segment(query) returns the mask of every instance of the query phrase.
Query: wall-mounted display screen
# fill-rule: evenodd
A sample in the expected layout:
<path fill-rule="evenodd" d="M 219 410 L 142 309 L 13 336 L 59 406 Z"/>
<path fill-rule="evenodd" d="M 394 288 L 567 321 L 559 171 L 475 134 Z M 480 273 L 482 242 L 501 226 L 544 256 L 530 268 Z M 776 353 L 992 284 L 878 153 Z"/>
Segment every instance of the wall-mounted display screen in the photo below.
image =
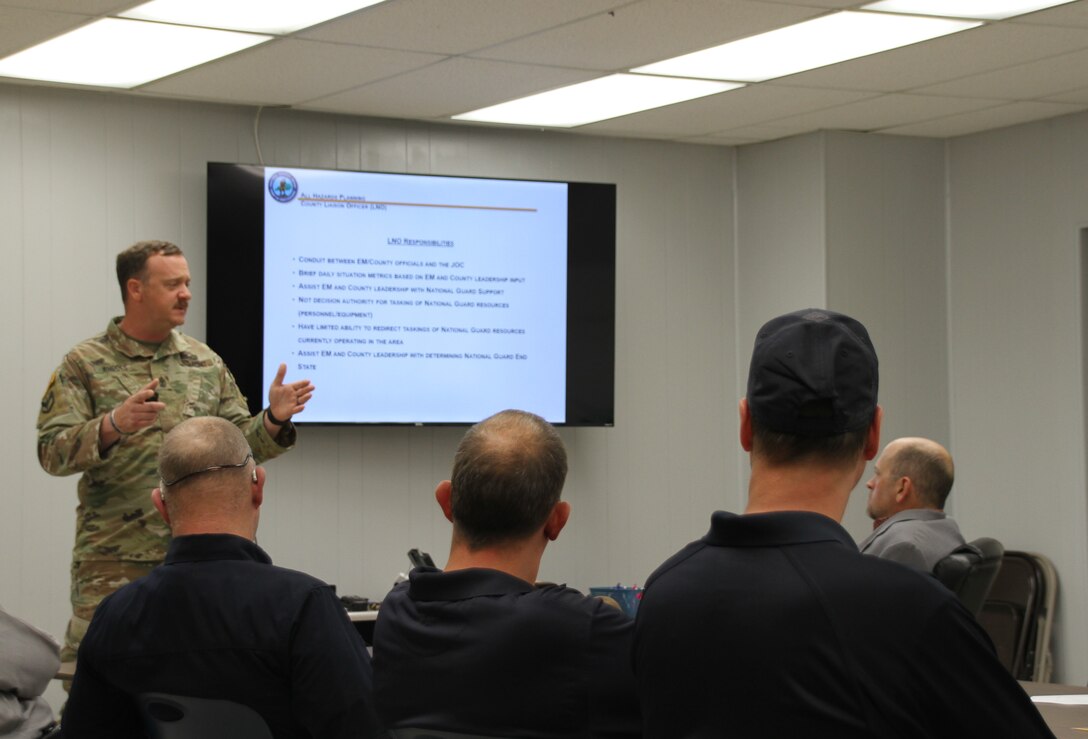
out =
<path fill-rule="evenodd" d="M 557 424 L 611 426 L 614 418 L 615 185 L 396 174 L 233 164 L 208 163 L 208 341 L 233 371 L 255 412 L 260 408 L 279 363 L 288 364 L 288 379 L 311 378 L 318 390 L 297 422 L 333 424 L 470 424 L 506 407 L 532 411 Z"/>

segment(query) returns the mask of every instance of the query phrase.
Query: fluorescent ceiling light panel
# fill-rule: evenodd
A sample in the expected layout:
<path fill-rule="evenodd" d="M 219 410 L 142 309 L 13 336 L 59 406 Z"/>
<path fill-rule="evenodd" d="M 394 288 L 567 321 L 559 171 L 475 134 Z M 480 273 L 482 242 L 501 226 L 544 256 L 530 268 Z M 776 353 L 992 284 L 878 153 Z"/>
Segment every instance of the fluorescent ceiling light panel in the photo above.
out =
<path fill-rule="evenodd" d="M 119 14 L 120 17 L 185 25 L 283 35 L 378 3 L 384 0 L 153 0 Z"/>
<path fill-rule="evenodd" d="M 734 89 L 744 86 L 740 84 L 626 74 L 615 74 L 454 116 L 458 120 L 568 128 L 681 102 Z"/>
<path fill-rule="evenodd" d="M 863 6 L 863 10 L 897 13 L 904 13 L 990 20 L 1002 19 L 1068 3 L 1074 0 L 884 0 Z"/>
<path fill-rule="evenodd" d="M 0 76 L 75 84 L 124 88 L 131 88 L 272 39 L 267 36 L 110 18 L 105 18 L 0 60 Z"/>
<path fill-rule="evenodd" d="M 972 28 L 982 24 L 976 21 L 845 11 L 821 17 L 715 47 L 637 68 L 633 72 L 674 76 L 755 82 L 784 76 L 880 52 Z"/>

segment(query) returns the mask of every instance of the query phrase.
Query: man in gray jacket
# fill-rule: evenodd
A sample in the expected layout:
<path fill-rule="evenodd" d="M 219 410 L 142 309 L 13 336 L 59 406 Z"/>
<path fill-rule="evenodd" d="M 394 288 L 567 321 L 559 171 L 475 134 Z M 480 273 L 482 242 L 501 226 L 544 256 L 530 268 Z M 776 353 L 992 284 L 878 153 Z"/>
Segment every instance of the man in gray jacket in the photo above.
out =
<path fill-rule="evenodd" d="M 866 485 L 870 490 L 867 512 L 874 521 L 874 531 L 858 546 L 862 553 L 896 561 L 919 570 L 931 572 L 939 561 L 965 542 L 956 522 L 946 516 L 943 509 L 954 480 L 954 468 L 951 456 L 945 448 L 934 441 L 922 438 L 901 438 L 889 443 L 874 465 L 875 474 Z"/>
<path fill-rule="evenodd" d="M 42 695 L 60 665 L 59 645 L 52 636 L 9 614 L 0 606 L 0 737 L 15 739 L 34 739 L 45 736 L 54 724 L 52 710 Z"/>

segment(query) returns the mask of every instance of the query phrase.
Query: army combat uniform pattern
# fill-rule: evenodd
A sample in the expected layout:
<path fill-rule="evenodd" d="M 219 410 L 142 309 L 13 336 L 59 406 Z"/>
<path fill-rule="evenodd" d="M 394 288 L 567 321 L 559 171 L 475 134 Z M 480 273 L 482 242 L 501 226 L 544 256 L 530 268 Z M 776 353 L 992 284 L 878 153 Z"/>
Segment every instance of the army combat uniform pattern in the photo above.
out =
<path fill-rule="evenodd" d="M 77 523 L 72 565 L 72 614 L 61 658 L 71 660 L 96 606 L 105 596 L 146 573 L 165 558 L 170 532 L 150 501 L 150 491 L 157 486 L 157 456 L 165 434 L 187 418 L 218 415 L 241 428 L 259 464 L 288 450 L 296 440 L 293 424 L 286 424 L 274 440 L 266 431 L 261 414 L 250 416 L 246 401 L 222 359 L 204 344 L 174 331 L 161 344 L 144 343 L 127 336 L 119 329 L 120 318 L 113 318 L 105 332 L 76 346 L 68 353 L 52 377 L 42 400 L 38 423 L 38 456 L 43 470 L 54 475 L 83 473 L 78 485 Z M 153 425 L 124 436 L 103 455 L 99 448 L 99 428 L 107 413 L 157 377 L 158 400 L 166 404 Z"/>

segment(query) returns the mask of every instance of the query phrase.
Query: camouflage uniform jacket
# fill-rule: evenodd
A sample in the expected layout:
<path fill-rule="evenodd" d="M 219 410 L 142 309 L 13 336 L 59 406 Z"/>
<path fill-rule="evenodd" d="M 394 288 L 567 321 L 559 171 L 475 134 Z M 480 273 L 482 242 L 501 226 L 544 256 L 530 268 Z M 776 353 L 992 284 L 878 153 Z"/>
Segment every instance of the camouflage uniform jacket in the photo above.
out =
<path fill-rule="evenodd" d="M 246 401 L 221 358 L 205 344 L 174 331 L 159 345 L 143 343 L 125 335 L 119 327 L 120 318 L 113 318 L 105 332 L 76 346 L 68 353 L 52 377 L 44 395 L 37 424 L 39 462 L 45 471 L 56 476 L 81 472 L 73 562 L 89 560 L 162 561 L 169 543 L 169 531 L 150 501 L 150 491 L 157 486 L 157 456 L 165 434 L 188 417 L 214 415 L 233 421 L 244 433 L 258 462 L 277 456 L 293 446 L 296 431 L 291 423 L 284 426 L 275 440 L 266 432 L 261 414 L 250 416 Z M 98 441 L 99 427 L 108 412 L 155 378 L 159 378 L 158 399 L 166 405 L 153 425 L 126 436 L 101 455 Z"/>

